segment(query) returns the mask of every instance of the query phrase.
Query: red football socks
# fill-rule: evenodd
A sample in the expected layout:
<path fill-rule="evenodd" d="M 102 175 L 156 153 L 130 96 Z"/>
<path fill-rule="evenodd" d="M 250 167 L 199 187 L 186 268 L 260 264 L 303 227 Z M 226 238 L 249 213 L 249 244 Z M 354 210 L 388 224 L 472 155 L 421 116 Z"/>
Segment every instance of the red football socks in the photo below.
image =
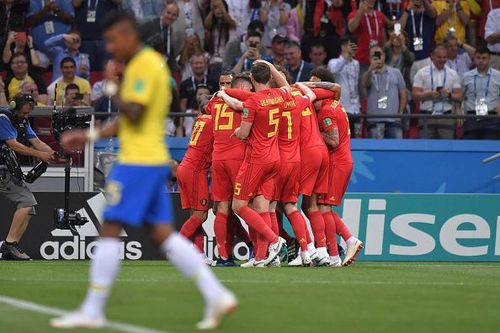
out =
<path fill-rule="evenodd" d="M 198 216 L 194 215 L 192 215 L 183 225 L 180 231 L 180 234 L 184 236 L 184 237 L 191 240 L 197 230 L 202 224 L 203 222 Z"/>
<path fill-rule="evenodd" d="M 316 246 L 317 248 L 326 246 L 325 223 L 323 217 L 319 211 L 313 211 L 308 213 L 311 224 L 311 225 L 315 240 Z"/>
<path fill-rule="evenodd" d="M 204 248 L 204 239 L 205 233 L 202 227 L 200 226 L 195 232 L 195 233 L 193 236 L 193 242 L 196 247 L 201 253 L 205 253 Z"/>
<path fill-rule="evenodd" d="M 226 261 L 229 257 L 229 254 L 227 250 L 227 244 L 233 242 L 228 242 L 228 234 L 232 235 L 229 231 L 228 222 L 228 215 L 218 212 L 216 215 L 214 223 L 214 231 L 216 239 L 218 251 L 219 256 Z"/>
<path fill-rule="evenodd" d="M 334 218 L 336 227 L 336 232 L 346 241 L 353 236 L 349 229 L 344 223 L 341 218 L 340 218 L 336 212 L 332 211 L 332 214 Z"/>
<path fill-rule="evenodd" d="M 297 240 L 299 243 L 300 247 L 302 251 L 306 251 L 308 242 L 307 241 L 307 234 L 305 221 L 303 217 L 299 211 L 295 211 L 288 215 L 289 219 Z"/>
<path fill-rule="evenodd" d="M 322 215 L 325 222 L 326 240 L 328 249 L 330 256 L 334 256 L 338 255 L 338 251 L 336 235 L 336 226 L 334 218 L 332 213 L 330 212 L 326 212 L 322 214 Z"/>
<path fill-rule="evenodd" d="M 259 234 L 262 235 L 267 242 L 274 243 L 277 241 L 278 236 L 271 230 L 270 225 L 271 223 L 269 213 L 262 213 L 266 216 L 266 220 L 264 220 L 263 216 L 259 214 L 247 206 L 243 206 L 245 207 L 240 208 L 236 213 L 251 227 Z"/>

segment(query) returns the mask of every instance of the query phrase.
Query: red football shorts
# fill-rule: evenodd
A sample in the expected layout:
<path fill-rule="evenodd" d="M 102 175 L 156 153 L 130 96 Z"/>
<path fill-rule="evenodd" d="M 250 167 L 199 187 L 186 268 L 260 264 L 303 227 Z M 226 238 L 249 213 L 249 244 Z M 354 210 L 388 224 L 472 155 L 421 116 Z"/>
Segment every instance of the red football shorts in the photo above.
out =
<path fill-rule="evenodd" d="M 318 202 L 321 204 L 333 205 L 337 206 L 341 204 L 344 195 L 347 189 L 349 182 L 353 169 L 353 164 L 338 164 L 330 163 L 329 170 L 328 191 L 327 195 L 323 195 L 319 198 Z"/>
<path fill-rule="evenodd" d="M 274 200 L 279 201 L 283 203 L 296 203 L 298 199 L 300 180 L 300 172 L 301 162 L 290 162 L 290 163 L 282 161 L 280 165 L 280 169 L 276 179 L 276 187 L 274 195 Z"/>
<path fill-rule="evenodd" d="M 226 160 L 222 161 L 212 161 L 212 190 L 213 200 L 218 202 L 225 201 L 230 201 L 233 196 L 235 181 L 237 175 L 243 161 L 241 160 Z"/>
<path fill-rule="evenodd" d="M 202 211 L 208 211 L 209 207 L 209 198 L 208 175 L 208 169 L 199 169 L 180 164 L 177 170 L 177 181 L 179 188 L 181 199 L 182 209 L 190 209 Z"/>
<path fill-rule="evenodd" d="M 326 146 L 316 146 L 314 147 L 307 148 L 301 151 L 301 169 L 299 193 L 310 197 L 313 193 L 326 194 L 328 190 L 328 179 L 329 157 Z"/>
<path fill-rule="evenodd" d="M 275 187 L 275 180 L 279 171 L 279 166 L 280 162 L 278 161 L 266 164 L 254 164 L 250 162 L 244 161 L 241 166 L 236 179 L 233 198 L 241 200 L 249 200 L 258 195 L 263 195 L 266 199 L 271 200 L 273 199 Z"/>

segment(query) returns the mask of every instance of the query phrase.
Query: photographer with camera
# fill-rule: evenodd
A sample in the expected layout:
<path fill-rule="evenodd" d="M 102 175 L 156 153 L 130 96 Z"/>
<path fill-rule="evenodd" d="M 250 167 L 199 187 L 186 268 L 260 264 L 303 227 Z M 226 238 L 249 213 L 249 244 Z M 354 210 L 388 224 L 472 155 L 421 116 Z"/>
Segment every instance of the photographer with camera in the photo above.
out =
<path fill-rule="evenodd" d="M 236 64 L 233 68 L 232 71 L 236 74 L 246 71 L 250 69 L 254 61 L 261 58 L 260 47 L 261 49 L 261 40 L 262 36 L 259 32 L 255 31 L 248 31 L 245 37 L 245 45 L 246 49 L 245 51 L 238 60 Z"/>
<path fill-rule="evenodd" d="M 76 107 L 85 106 L 83 102 L 83 94 L 80 93 L 80 89 L 78 85 L 72 83 L 65 87 L 64 104 L 64 106 Z"/>
<path fill-rule="evenodd" d="M 20 249 L 18 244 L 28 225 L 31 216 L 35 214 L 35 207 L 37 203 L 32 193 L 25 183 L 19 161 L 15 153 L 23 155 L 35 157 L 46 163 L 53 160 L 55 152 L 36 136 L 28 121 L 28 117 L 35 103 L 30 94 L 17 94 L 11 101 L 8 108 L 0 107 L 0 145 L 1 149 L 0 160 L 0 193 L 17 205 L 8 235 L 0 248 L 1 257 L 5 260 L 30 260 L 29 256 Z"/>

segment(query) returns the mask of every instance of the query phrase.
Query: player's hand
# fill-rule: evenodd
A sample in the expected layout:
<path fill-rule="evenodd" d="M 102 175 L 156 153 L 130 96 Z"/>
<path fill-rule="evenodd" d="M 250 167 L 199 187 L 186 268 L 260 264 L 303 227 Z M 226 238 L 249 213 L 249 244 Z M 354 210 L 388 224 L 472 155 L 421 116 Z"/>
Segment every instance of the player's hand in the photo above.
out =
<path fill-rule="evenodd" d="M 76 130 L 73 130 L 63 133 L 60 140 L 61 145 L 66 152 L 82 151 L 88 139 L 88 136 L 86 131 L 80 129 Z"/>
<path fill-rule="evenodd" d="M 267 65 L 271 68 L 275 67 L 274 66 L 274 65 L 267 61 L 263 59 L 258 59 L 254 61 L 256 62 L 254 63 L 263 63 Z"/>
<path fill-rule="evenodd" d="M 169 168 L 170 166 L 171 176 L 172 178 L 176 178 L 177 171 L 179 166 L 179 163 L 175 160 L 170 160 L 168 163 Z"/>
<path fill-rule="evenodd" d="M 230 138 L 234 137 L 233 136 L 239 139 L 240 139 L 240 127 L 237 127 L 234 132 L 230 135 Z"/>

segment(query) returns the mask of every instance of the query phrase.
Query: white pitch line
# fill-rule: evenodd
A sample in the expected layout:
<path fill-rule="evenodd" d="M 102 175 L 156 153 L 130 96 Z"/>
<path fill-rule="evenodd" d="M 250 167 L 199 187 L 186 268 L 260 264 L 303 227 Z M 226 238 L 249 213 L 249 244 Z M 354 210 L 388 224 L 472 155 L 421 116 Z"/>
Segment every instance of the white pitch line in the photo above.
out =
<path fill-rule="evenodd" d="M 70 312 L 65 310 L 53 307 L 43 305 L 18 299 L 0 295 L 0 303 L 2 303 L 16 308 L 21 309 L 52 316 L 60 316 L 68 314 Z M 107 321 L 107 322 L 104 328 L 107 328 L 126 333 L 171 333 L 173 332 L 162 331 L 128 324 L 114 321 Z"/>

